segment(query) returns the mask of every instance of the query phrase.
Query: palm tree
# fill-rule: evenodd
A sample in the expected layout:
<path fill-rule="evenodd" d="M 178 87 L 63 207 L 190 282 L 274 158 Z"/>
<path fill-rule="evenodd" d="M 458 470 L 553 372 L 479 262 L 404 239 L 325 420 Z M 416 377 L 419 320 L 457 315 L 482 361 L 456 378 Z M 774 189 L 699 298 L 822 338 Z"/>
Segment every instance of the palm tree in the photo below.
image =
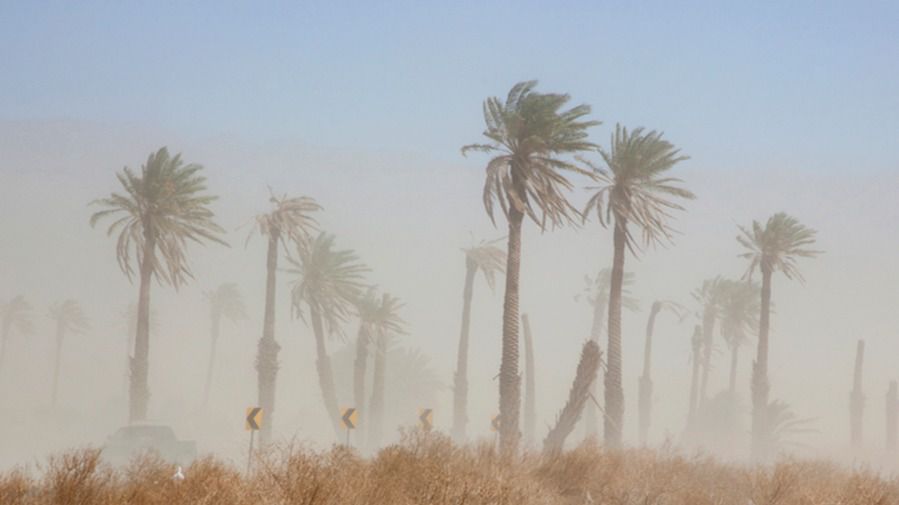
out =
<path fill-rule="evenodd" d="M 5 304 L 0 305 L 0 321 L 2 321 L 0 328 L 0 362 L 0 371 L 2 371 L 9 342 L 9 338 L 13 330 L 24 336 L 28 336 L 33 335 L 34 331 L 33 323 L 31 317 L 32 308 L 22 295 L 18 295 Z"/>
<path fill-rule="evenodd" d="M 714 345 L 714 330 L 719 316 L 720 306 L 725 295 L 726 282 L 721 276 L 703 281 L 702 285 L 691 293 L 692 297 L 699 303 L 702 322 L 702 329 L 703 335 L 701 365 L 702 372 L 699 389 L 699 405 L 703 404 L 707 398 L 707 388 L 711 364 L 711 358 Z"/>
<path fill-rule="evenodd" d="M 257 371 L 258 391 L 258 404 L 264 411 L 263 422 L 260 433 L 260 441 L 263 446 L 270 441 L 274 415 L 277 373 L 279 369 L 278 358 L 280 347 L 275 338 L 275 319 L 276 275 L 278 265 L 279 247 L 287 251 L 288 242 L 297 247 L 307 247 L 309 240 L 309 233 L 317 229 L 317 223 L 312 214 L 321 210 L 321 206 L 312 198 L 302 196 L 298 197 L 278 196 L 272 193 L 270 197 L 272 208 L 270 212 L 256 216 L 254 226 L 247 238 L 247 243 L 255 232 L 267 238 L 266 283 L 264 315 L 262 336 L 258 342 L 255 366 Z"/>
<path fill-rule="evenodd" d="M 389 354 L 391 342 L 394 336 L 405 333 L 405 323 L 399 315 L 399 311 L 403 305 L 399 299 L 389 294 L 385 293 L 380 296 L 380 301 L 372 306 L 375 310 L 366 315 L 371 329 L 370 334 L 375 345 L 372 390 L 368 410 L 370 417 L 368 440 L 368 446 L 373 449 L 379 447 L 384 415 L 387 360 Z"/>
<path fill-rule="evenodd" d="M 536 403 L 535 364 L 533 344 L 533 337 L 527 313 L 522 313 L 522 324 L 524 332 L 525 356 L 525 368 L 524 433 L 525 441 L 529 444 L 533 442 L 536 428 Z"/>
<path fill-rule="evenodd" d="M 561 110 L 570 100 L 570 95 L 535 92 L 537 81 L 525 81 L 513 86 L 504 102 L 496 97 L 487 98 L 483 106 L 486 129 L 483 133 L 490 143 L 463 146 L 462 153 L 477 151 L 496 155 L 487 163 L 483 199 L 486 212 L 495 225 L 494 206 L 499 205 L 508 222 L 507 270 L 503 312 L 502 353 L 499 377 L 500 445 L 505 455 L 516 452 L 520 436 L 519 422 L 521 396 L 518 357 L 519 331 L 519 277 L 521 257 L 521 234 L 524 217 L 528 216 L 544 230 L 548 222 L 554 227 L 569 221 L 577 213 L 563 193 L 573 187 L 565 176 L 566 172 L 587 173 L 575 163 L 562 159 L 566 155 L 575 155 L 595 147 L 587 138 L 587 129 L 601 123 L 585 119 L 592 109 L 585 104 L 566 110 Z"/>
<path fill-rule="evenodd" d="M 663 310 L 670 310 L 682 320 L 683 316 L 683 308 L 678 303 L 667 300 L 657 300 L 652 304 L 647 324 L 644 351 L 643 371 L 639 380 L 638 403 L 638 422 L 640 443 L 645 445 L 651 418 L 653 383 L 651 377 L 651 367 L 652 341 L 656 317 Z"/>
<path fill-rule="evenodd" d="M 897 451 L 897 435 L 899 435 L 899 406 L 899 384 L 894 380 L 889 383 L 887 395 L 886 396 L 886 451 L 892 455 Z"/>
<path fill-rule="evenodd" d="M 700 325 L 696 325 L 691 340 L 692 353 L 691 354 L 692 370 L 690 390 L 688 418 L 687 427 L 688 435 L 692 436 L 698 403 L 698 389 L 700 372 L 702 341 L 702 333 Z"/>
<path fill-rule="evenodd" d="M 551 429 L 544 441 L 544 451 L 551 454 L 561 452 L 566 438 L 570 434 L 581 414 L 584 406 L 590 399 L 590 384 L 596 380 L 600 364 L 601 356 L 598 344 L 592 340 L 588 340 L 583 347 L 576 374 L 567 402 L 557 419 L 556 425 Z"/>
<path fill-rule="evenodd" d="M 772 434 L 768 421 L 769 390 L 768 373 L 768 343 L 769 339 L 772 279 L 774 273 L 780 271 L 790 280 L 795 279 L 804 282 L 797 264 L 798 258 L 814 257 L 821 252 L 809 248 L 815 241 L 816 231 L 806 227 L 793 217 L 781 212 L 770 217 L 764 227 L 757 221 L 753 221 L 752 230 L 739 226 L 740 233 L 736 239 L 747 251 L 739 256 L 749 260 L 746 276 L 749 279 L 757 268 L 762 274 L 758 347 L 756 360 L 753 367 L 752 389 L 753 407 L 752 438 L 752 454 L 755 459 L 764 459 L 768 457 Z"/>
<path fill-rule="evenodd" d="M 382 346 L 382 339 L 388 339 L 391 335 L 403 333 L 403 322 L 396 313 L 399 303 L 397 299 L 386 293 L 379 295 L 376 287 L 369 287 L 364 295 L 357 301 L 356 305 L 360 320 L 360 325 L 356 343 L 353 376 L 353 395 L 356 409 L 362 419 L 366 419 L 365 382 L 370 345 Z M 360 447 L 364 441 L 360 430 L 357 436 Z M 383 389 L 383 370 L 379 387 Z"/>
<path fill-rule="evenodd" d="M 338 439 L 340 434 L 340 416 L 331 363 L 326 346 L 325 336 L 343 336 L 342 326 L 355 312 L 355 304 L 364 285 L 364 274 L 368 271 L 353 250 L 335 250 L 334 245 L 335 235 L 320 233 L 307 247 L 297 247 L 298 259 L 287 257 L 293 267 L 288 271 L 296 276 L 292 289 L 292 306 L 294 315 L 307 324 L 311 324 L 315 339 L 317 356 L 316 365 L 323 400 Z"/>
<path fill-rule="evenodd" d="M 139 293 L 135 353 L 130 372 L 130 390 L 129 421 L 146 420 L 148 401 L 150 287 L 153 276 L 161 283 L 172 285 L 176 290 L 192 276 L 186 256 L 188 242 L 202 243 L 206 241 L 227 245 L 219 236 L 225 231 L 213 221 L 214 214 L 208 206 L 218 198 L 206 193 L 205 178 L 199 174 L 203 166 L 194 163 L 184 164 L 180 154 L 171 157 L 165 147 L 151 153 L 138 174 L 126 167 L 116 175 L 124 191 L 91 202 L 103 208 L 91 216 L 90 223 L 92 227 L 105 218 L 113 218 L 106 235 L 118 234 L 116 253 L 119 267 L 131 281 L 137 272 L 139 276 Z M 134 260 L 138 266 L 135 273 Z"/>
<path fill-rule="evenodd" d="M 853 377 L 853 388 L 850 394 L 850 437 L 852 448 L 856 450 L 860 450 L 862 446 L 863 422 L 863 417 L 865 398 L 862 382 L 865 344 L 864 339 L 857 342 L 855 365 Z"/>
<path fill-rule="evenodd" d="M 474 279 L 479 270 L 482 274 L 492 292 L 494 288 L 496 274 L 505 272 L 505 252 L 495 245 L 500 239 L 488 242 L 483 241 L 477 245 L 463 250 L 466 260 L 466 274 L 463 295 L 462 323 L 457 356 L 457 368 L 454 377 L 454 404 L 452 433 L 454 438 L 461 443 L 466 437 L 468 380 L 467 376 L 469 340 L 470 318 Z"/>
<path fill-rule="evenodd" d="M 127 307 L 123 308 L 119 313 L 124 329 L 128 336 L 126 343 L 127 344 L 125 356 L 126 357 L 123 378 L 124 378 L 123 387 L 124 394 L 127 395 L 129 388 L 131 366 L 135 344 L 136 331 L 138 316 L 138 306 L 134 303 L 130 303 Z M 148 319 L 148 333 L 151 337 L 156 334 L 158 327 L 158 318 L 157 311 L 151 308 Z"/>
<path fill-rule="evenodd" d="M 585 276 L 585 287 L 582 294 L 574 296 L 577 302 L 582 296 L 591 307 L 593 315 L 590 336 L 590 340 L 595 342 L 599 345 L 608 308 L 609 293 L 611 284 L 611 268 L 602 268 L 595 277 Z M 590 393 L 592 400 L 585 406 L 584 425 L 584 438 L 590 438 L 596 436 L 598 432 L 598 426 L 597 407 L 594 401 L 597 396 L 597 389 L 599 381 L 593 381 L 590 386 Z M 625 272 L 623 280 L 622 295 L 622 307 L 630 311 L 639 311 L 639 301 L 630 295 L 630 288 L 634 281 L 634 274 L 630 272 Z"/>
<path fill-rule="evenodd" d="M 655 131 L 645 133 L 642 127 L 631 132 L 617 124 L 611 140 L 611 151 L 598 149 L 608 169 L 591 165 L 599 186 L 591 189 L 595 192 L 588 201 L 583 214 L 585 218 L 594 209 L 601 225 L 606 227 L 614 222 L 613 245 L 613 259 L 608 316 L 607 370 L 605 377 L 605 415 L 604 432 L 606 444 L 613 448 L 621 448 L 624 399 L 622 386 L 621 329 L 622 294 L 626 248 L 636 255 L 640 247 L 628 225 L 633 224 L 641 229 L 644 245 L 653 245 L 672 240 L 673 231 L 667 223 L 674 210 L 684 210 L 675 198 L 692 199 L 695 195 L 680 186 L 682 180 L 666 175 L 677 163 L 687 159 L 670 143 L 662 139 L 662 134 Z"/>
<path fill-rule="evenodd" d="M 223 283 L 214 290 L 203 294 L 210 306 L 211 333 L 210 350 L 206 376 L 203 397 L 204 406 L 208 403 L 216 354 L 217 343 L 219 335 L 221 319 L 224 317 L 233 322 L 246 318 L 246 312 L 243 300 L 236 284 L 232 283 Z"/>
<path fill-rule="evenodd" d="M 51 399 L 51 405 L 55 407 L 57 402 L 58 382 L 61 358 L 62 346 L 66 333 L 70 332 L 74 334 L 82 334 L 90 328 L 90 324 L 87 318 L 84 314 L 80 305 L 76 300 L 68 299 L 50 307 L 49 316 L 56 324 L 56 342 Z"/>
<path fill-rule="evenodd" d="M 759 300 L 758 294 L 759 287 L 757 283 L 752 282 L 725 280 L 723 297 L 719 308 L 720 332 L 730 349 L 731 359 L 728 391 L 733 394 L 736 392 L 736 382 L 739 350 L 749 339 L 748 335 L 758 330 Z"/>

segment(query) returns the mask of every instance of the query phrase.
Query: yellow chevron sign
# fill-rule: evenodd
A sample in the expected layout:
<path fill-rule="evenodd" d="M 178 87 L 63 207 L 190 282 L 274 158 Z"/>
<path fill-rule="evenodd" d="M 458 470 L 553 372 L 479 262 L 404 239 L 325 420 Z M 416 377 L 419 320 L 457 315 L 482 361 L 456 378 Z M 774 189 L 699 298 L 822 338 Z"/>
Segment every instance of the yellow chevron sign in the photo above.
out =
<path fill-rule="evenodd" d="M 358 412 L 355 408 L 349 407 L 342 409 L 341 417 L 341 421 L 343 425 L 347 430 L 354 429 L 358 426 Z"/>
<path fill-rule="evenodd" d="M 261 426 L 263 422 L 263 409 L 260 407 L 250 407 L 246 409 L 245 426 L 246 431 L 253 431 L 260 430 Z"/>

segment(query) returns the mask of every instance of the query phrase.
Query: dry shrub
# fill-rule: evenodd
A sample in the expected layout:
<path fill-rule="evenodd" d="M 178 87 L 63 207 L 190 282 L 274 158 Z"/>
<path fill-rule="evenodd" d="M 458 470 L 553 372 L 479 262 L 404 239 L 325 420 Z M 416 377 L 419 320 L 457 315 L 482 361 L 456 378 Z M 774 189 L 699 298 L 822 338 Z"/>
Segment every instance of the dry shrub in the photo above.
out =
<path fill-rule="evenodd" d="M 14 469 L 6 474 L 0 475 L 0 504 L 7 505 L 24 505 L 35 489 L 35 485 L 32 479 L 21 469 Z"/>

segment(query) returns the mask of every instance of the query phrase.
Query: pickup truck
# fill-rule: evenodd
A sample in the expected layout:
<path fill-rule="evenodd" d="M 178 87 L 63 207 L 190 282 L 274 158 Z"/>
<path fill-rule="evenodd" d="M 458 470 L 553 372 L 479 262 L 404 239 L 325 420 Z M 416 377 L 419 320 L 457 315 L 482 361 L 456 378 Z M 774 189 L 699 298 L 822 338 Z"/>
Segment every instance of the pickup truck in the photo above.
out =
<path fill-rule="evenodd" d="M 143 424 L 133 424 L 119 429 L 110 436 L 102 451 L 102 457 L 111 464 L 117 466 L 126 464 L 135 456 L 149 452 L 154 452 L 165 461 L 187 467 L 196 457 L 196 443 L 192 441 L 183 441 L 177 439 L 171 427 L 163 425 Z"/>

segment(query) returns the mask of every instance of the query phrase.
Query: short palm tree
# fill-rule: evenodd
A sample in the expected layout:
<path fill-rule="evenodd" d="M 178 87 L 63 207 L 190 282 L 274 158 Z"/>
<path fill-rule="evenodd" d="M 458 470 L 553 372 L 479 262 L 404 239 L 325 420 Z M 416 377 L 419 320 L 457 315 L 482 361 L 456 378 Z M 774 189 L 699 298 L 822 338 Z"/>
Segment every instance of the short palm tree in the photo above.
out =
<path fill-rule="evenodd" d="M 727 344 L 731 354 L 731 359 L 728 390 L 731 394 L 736 392 L 736 383 L 739 349 L 747 343 L 751 334 L 758 331 L 759 303 L 759 286 L 756 282 L 726 280 L 724 292 L 719 309 L 720 329 L 721 334 Z"/>
<path fill-rule="evenodd" d="M 480 271 L 492 292 L 494 288 L 496 273 L 502 274 L 505 269 L 505 252 L 495 244 L 500 240 L 496 240 L 487 242 L 483 241 L 477 245 L 463 250 L 466 262 L 466 274 L 463 295 L 463 306 L 461 328 L 457 358 L 457 367 L 454 377 L 454 402 L 452 435 L 459 442 L 465 441 L 468 418 L 467 411 L 468 376 L 467 372 L 471 307 L 474 281 L 476 274 Z"/>
<path fill-rule="evenodd" d="M 360 317 L 367 322 L 374 347 L 374 360 L 372 384 L 372 390 L 368 410 L 370 419 L 367 443 L 369 448 L 375 449 L 380 446 L 381 433 L 384 422 L 384 413 L 386 386 L 387 360 L 392 340 L 398 335 L 405 333 L 405 322 L 398 313 L 403 305 L 399 299 L 384 292 L 377 301 L 364 309 L 366 313 L 360 313 Z"/>
<path fill-rule="evenodd" d="M 153 276 L 162 283 L 171 285 L 176 289 L 192 277 L 187 260 L 187 244 L 207 241 L 227 245 L 220 236 L 225 231 L 213 221 L 214 214 L 208 206 L 218 198 L 206 193 L 205 178 L 200 175 L 202 165 L 183 162 L 180 154 L 173 156 L 164 147 L 151 154 L 138 174 L 126 167 L 116 175 L 125 193 L 113 192 L 110 196 L 91 202 L 103 208 L 90 216 L 91 227 L 109 217 L 112 221 L 106 235 L 117 234 L 116 251 L 119 267 L 131 281 L 136 273 L 139 277 L 139 293 L 135 353 L 130 369 L 129 404 L 129 420 L 134 421 L 146 420 L 148 401 L 150 287 Z"/>
<path fill-rule="evenodd" d="M 34 334 L 34 329 L 32 319 L 32 308 L 22 295 L 18 295 L 5 304 L 0 305 L 0 339 L 0 371 L 2 371 L 9 342 L 9 338 L 13 331 L 25 336 L 29 336 Z"/>
<path fill-rule="evenodd" d="M 483 202 L 488 215 L 495 225 L 494 206 L 499 205 L 508 222 L 507 269 L 503 312 L 502 353 L 499 377 L 500 445 L 505 455 L 516 452 L 520 437 L 519 424 L 521 397 L 519 367 L 519 279 L 521 255 L 521 234 L 524 217 L 528 216 L 543 229 L 549 224 L 555 226 L 569 221 L 577 213 L 564 194 L 573 188 L 565 173 L 586 173 L 580 166 L 563 158 L 595 148 L 587 139 L 587 129 L 600 123 L 585 118 L 592 111 L 586 104 L 563 110 L 570 99 L 568 94 L 536 93 L 537 81 L 526 81 L 513 86 L 504 102 L 496 97 L 487 98 L 483 106 L 486 128 L 483 134 L 490 143 L 466 145 L 462 149 L 463 155 L 473 150 L 494 155 L 486 165 L 486 178 L 483 193 Z"/>
<path fill-rule="evenodd" d="M 702 322 L 703 339 L 701 361 L 701 376 L 699 388 L 699 404 L 702 405 L 707 399 L 707 388 L 711 365 L 712 352 L 715 342 L 714 336 L 716 323 L 718 322 L 720 307 L 726 291 L 726 282 L 720 275 L 714 278 L 705 280 L 700 287 L 694 290 L 691 295 L 700 306 L 699 311 Z"/>
<path fill-rule="evenodd" d="M 272 205 L 271 211 L 256 216 L 254 226 L 247 238 L 247 243 L 256 232 L 267 240 L 265 305 L 262 336 L 258 342 L 255 366 L 257 371 L 258 393 L 258 404 L 264 412 L 259 441 L 264 445 L 270 442 L 274 416 L 277 374 L 279 369 L 278 358 L 280 347 L 275 337 L 276 274 L 278 267 L 279 247 L 288 252 L 288 246 L 307 247 L 310 233 L 317 230 L 317 223 L 312 214 L 321 210 L 321 206 L 313 199 L 308 197 L 289 197 L 285 195 L 278 196 L 272 193 L 269 200 Z"/>
<path fill-rule="evenodd" d="M 677 315 L 679 319 L 683 320 L 684 309 L 680 304 L 669 300 L 656 300 L 651 307 L 647 323 L 645 339 L 643 369 L 638 388 L 638 416 L 639 438 L 641 444 L 646 444 L 651 419 L 653 382 L 651 376 L 651 368 L 653 337 L 656 318 L 661 311 L 667 310 Z"/>
<path fill-rule="evenodd" d="M 635 255 L 642 245 L 653 245 L 671 241 L 674 233 L 668 223 L 673 211 L 683 209 L 676 199 L 694 199 L 693 193 L 681 187 L 682 180 L 667 175 L 670 169 L 688 158 L 655 131 L 646 132 L 641 128 L 630 131 L 618 125 L 612 136 L 610 152 L 599 147 L 599 152 L 608 169 L 592 165 L 594 178 L 600 185 L 591 189 L 594 193 L 588 201 L 583 214 L 585 218 L 593 210 L 604 227 L 614 224 L 613 243 L 613 259 L 608 316 L 607 370 L 605 376 L 605 413 L 604 432 L 606 444 L 613 448 L 621 447 L 624 400 L 622 385 L 621 328 L 622 296 L 626 249 Z M 633 235 L 632 225 L 641 230 L 642 241 Z"/>
<path fill-rule="evenodd" d="M 219 337 L 221 320 L 225 318 L 233 322 L 247 318 L 243 300 L 236 284 L 232 283 L 223 283 L 214 290 L 203 294 L 209 304 L 210 312 L 211 331 L 210 350 L 203 395 L 204 406 L 208 403 L 216 355 L 217 342 Z"/>
<path fill-rule="evenodd" d="M 781 212 L 770 217 L 764 227 L 757 221 L 753 221 L 751 229 L 739 227 L 740 233 L 736 239 L 747 251 L 739 256 L 750 261 L 745 276 L 750 278 L 756 270 L 761 270 L 762 280 L 760 302 L 759 332 L 757 356 L 753 368 L 752 388 L 753 410 L 752 435 L 752 454 L 755 459 L 766 459 L 769 455 L 773 436 L 768 421 L 769 405 L 768 358 L 772 280 L 773 274 L 779 270 L 789 279 L 796 279 L 802 282 L 803 278 L 798 269 L 797 259 L 817 256 L 820 252 L 809 248 L 815 243 L 816 231 L 803 225 L 799 221 L 785 213 Z"/>
<path fill-rule="evenodd" d="M 296 276 L 292 288 L 292 306 L 294 315 L 307 324 L 311 324 L 315 339 L 317 356 L 316 365 L 324 405 L 339 440 L 340 434 L 340 416 L 332 368 L 326 345 L 326 337 L 343 336 L 342 326 L 355 312 L 355 304 L 364 288 L 364 275 L 368 270 L 353 250 L 337 250 L 334 246 L 335 236 L 321 232 L 308 246 L 297 248 L 298 259 L 287 257 L 292 266 L 289 272 Z"/>
<path fill-rule="evenodd" d="M 55 407 L 57 402 L 58 382 L 60 368 L 62 347 L 64 339 L 67 333 L 78 334 L 82 334 L 90 329 L 90 324 L 79 303 L 71 298 L 50 307 L 49 314 L 50 319 L 54 321 L 56 326 L 54 370 L 51 397 L 51 405 Z"/>

